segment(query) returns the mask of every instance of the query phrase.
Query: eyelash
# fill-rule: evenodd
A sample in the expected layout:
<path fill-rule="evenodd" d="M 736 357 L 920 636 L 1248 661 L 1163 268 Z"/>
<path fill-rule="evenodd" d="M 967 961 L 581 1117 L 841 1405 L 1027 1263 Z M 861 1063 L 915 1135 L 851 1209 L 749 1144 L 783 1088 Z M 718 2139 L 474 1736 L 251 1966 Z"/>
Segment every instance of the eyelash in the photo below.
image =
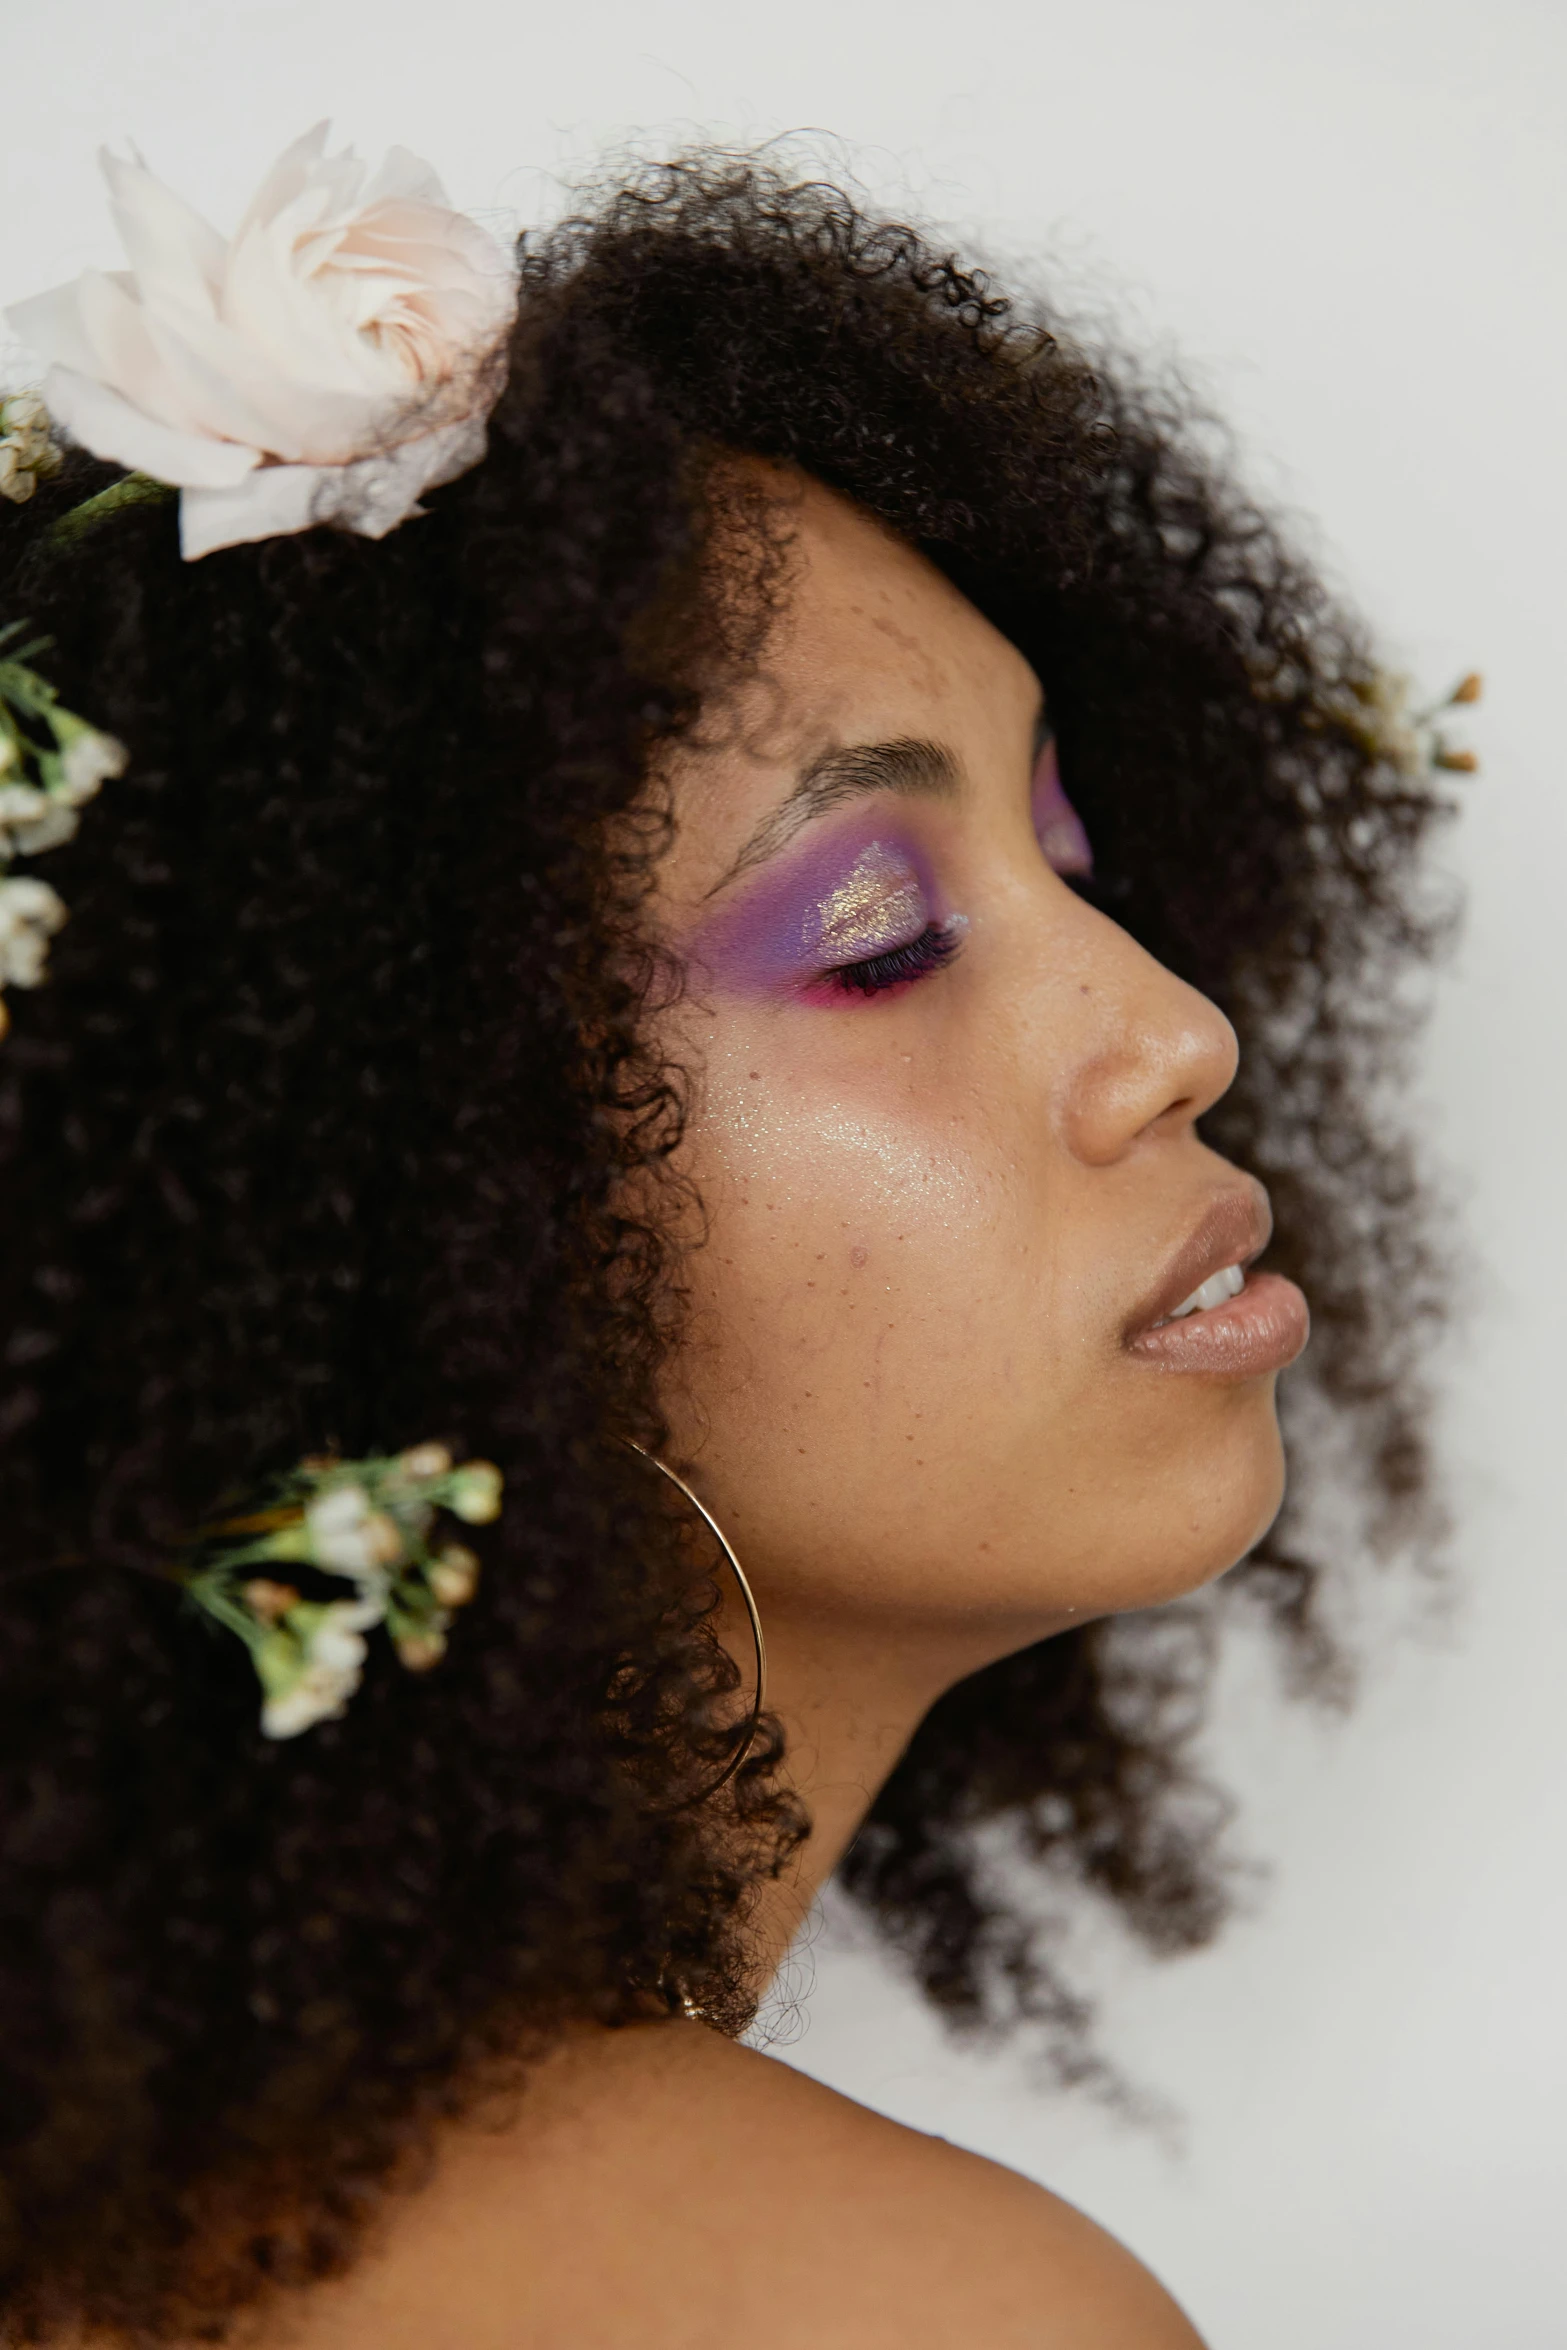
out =
<path fill-rule="evenodd" d="M 932 924 L 919 937 L 904 945 L 854 963 L 833 968 L 823 975 L 830 985 L 844 992 L 869 996 L 902 983 L 918 979 L 946 964 L 957 953 L 961 938 L 955 930 Z"/>

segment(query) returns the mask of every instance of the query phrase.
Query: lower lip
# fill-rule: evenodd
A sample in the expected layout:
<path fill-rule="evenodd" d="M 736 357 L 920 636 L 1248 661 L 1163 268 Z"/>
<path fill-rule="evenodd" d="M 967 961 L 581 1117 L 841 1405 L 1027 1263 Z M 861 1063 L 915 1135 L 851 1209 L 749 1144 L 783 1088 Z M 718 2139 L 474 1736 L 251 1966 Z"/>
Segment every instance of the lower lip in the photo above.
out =
<path fill-rule="evenodd" d="M 1248 1277 L 1244 1289 L 1224 1303 L 1135 1333 L 1126 1343 L 1126 1352 L 1172 1371 L 1203 1372 L 1230 1378 L 1248 1377 L 1280 1370 L 1299 1357 L 1309 1338 L 1309 1313 L 1303 1293 L 1292 1281 L 1272 1272 Z"/>

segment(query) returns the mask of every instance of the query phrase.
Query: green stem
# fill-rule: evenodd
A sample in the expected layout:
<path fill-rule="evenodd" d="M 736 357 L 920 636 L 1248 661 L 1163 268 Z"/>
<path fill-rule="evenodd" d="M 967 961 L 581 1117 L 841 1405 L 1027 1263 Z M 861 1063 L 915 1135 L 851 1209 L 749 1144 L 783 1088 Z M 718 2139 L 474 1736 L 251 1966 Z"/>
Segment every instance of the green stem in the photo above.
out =
<path fill-rule="evenodd" d="M 102 521 L 122 509 L 150 503 L 159 503 L 177 496 L 177 488 L 134 471 L 69 511 L 55 522 L 47 534 L 46 543 L 56 549 L 67 550 L 75 546 Z"/>

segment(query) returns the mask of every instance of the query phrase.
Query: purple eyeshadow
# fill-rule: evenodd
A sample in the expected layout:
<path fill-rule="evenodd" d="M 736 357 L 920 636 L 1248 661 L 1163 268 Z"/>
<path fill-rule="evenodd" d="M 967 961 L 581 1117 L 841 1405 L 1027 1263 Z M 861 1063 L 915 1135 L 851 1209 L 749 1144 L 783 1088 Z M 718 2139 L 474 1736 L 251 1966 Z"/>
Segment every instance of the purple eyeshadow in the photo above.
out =
<path fill-rule="evenodd" d="M 1034 827 L 1047 862 L 1058 875 L 1091 878 L 1093 869 L 1092 851 L 1084 826 L 1061 785 L 1055 742 L 1053 736 L 1040 751 L 1032 783 L 1032 804 Z"/>
<path fill-rule="evenodd" d="M 747 991 L 787 985 L 913 942 L 931 922 L 932 890 L 924 858 L 910 845 L 871 831 L 868 818 L 848 832 L 841 831 L 761 874 L 751 888 L 701 926 L 686 951 L 724 987 Z"/>

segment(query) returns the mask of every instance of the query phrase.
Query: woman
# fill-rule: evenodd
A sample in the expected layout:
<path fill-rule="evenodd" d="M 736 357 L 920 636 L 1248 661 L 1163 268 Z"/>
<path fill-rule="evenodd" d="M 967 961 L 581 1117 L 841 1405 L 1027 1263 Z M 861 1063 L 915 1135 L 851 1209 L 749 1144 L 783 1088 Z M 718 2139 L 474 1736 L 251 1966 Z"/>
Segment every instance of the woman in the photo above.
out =
<path fill-rule="evenodd" d="M 648 174 L 523 251 L 515 288 L 406 156 L 369 190 L 313 136 L 289 152 L 228 249 L 141 171 L 113 165 L 134 273 L 12 317 L 46 353 L 65 460 L 29 406 L 31 480 L 5 524 L 7 614 L 29 623 L 14 754 L 55 802 L 73 742 L 95 744 L 100 796 L 55 826 L 45 900 L 16 901 L 4 1083 L 6 1599 L 0 2224 L 11 2341 L 440 2345 L 1182 2345 L 1196 2337 L 1157 2283 L 1080 2216 L 1014 2175 L 878 2119 L 735 2044 L 816 1889 L 836 1867 L 953 2019 L 1046 2017 L 1068 2038 L 1081 2018 L 982 1868 L 979 1831 L 1004 1821 L 1170 1948 L 1216 1924 L 1215 1802 L 1184 1764 L 1212 1619 L 1156 1610 L 1234 1566 L 1312 1655 L 1311 1566 L 1269 1533 L 1283 1489 L 1273 1390 L 1316 1320 L 1309 1395 L 1347 1415 L 1383 1531 L 1419 1507 L 1425 1471 L 1410 1366 L 1432 1298 L 1409 1159 L 1372 1098 L 1398 1033 L 1388 975 L 1430 943 L 1411 878 L 1444 750 L 1400 721 L 1361 638 L 1160 400 L 1013 311 L 979 276 L 831 191 L 718 155 Z"/>

